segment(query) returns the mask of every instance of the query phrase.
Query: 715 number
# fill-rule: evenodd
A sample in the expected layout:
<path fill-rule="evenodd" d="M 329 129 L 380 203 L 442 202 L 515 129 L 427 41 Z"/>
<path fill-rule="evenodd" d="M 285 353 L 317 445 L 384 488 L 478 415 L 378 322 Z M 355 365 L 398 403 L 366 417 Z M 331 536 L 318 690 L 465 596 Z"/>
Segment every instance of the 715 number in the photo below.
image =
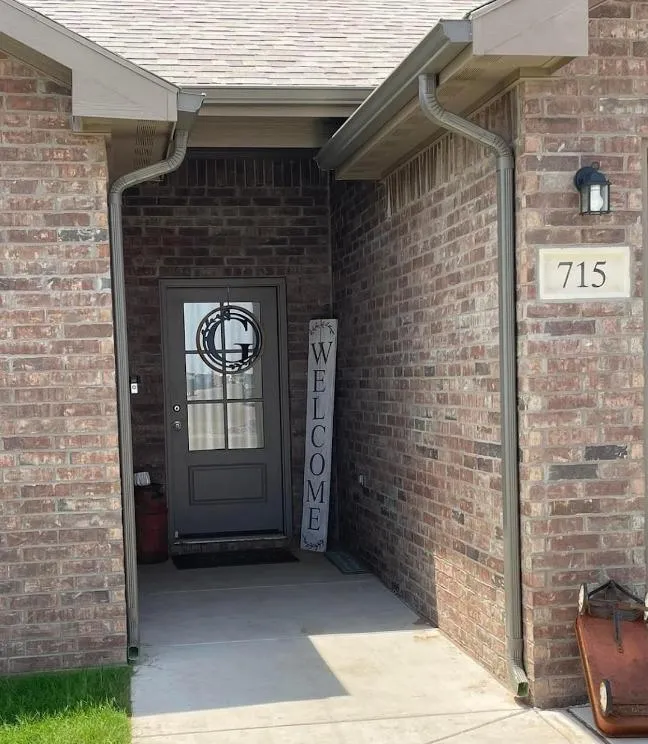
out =
<path fill-rule="evenodd" d="M 597 275 L 600 279 L 597 284 L 594 280 L 591 284 L 587 284 L 585 276 L 586 272 L 586 267 L 585 262 L 576 263 L 572 261 L 563 261 L 558 263 L 558 269 L 565 267 L 566 271 L 565 277 L 562 287 L 566 288 L 571 274 L 575 266 L 577 275 L 576 278 L 581 278 L 578 287 L 582 288 L 590 287 L 595 288 L 600 288 L 604 286 L 607 280 L 606 274 L 603 268 L 607 265 L 607 261 L 597 261 L 592 269 L 592 273 Z"/>

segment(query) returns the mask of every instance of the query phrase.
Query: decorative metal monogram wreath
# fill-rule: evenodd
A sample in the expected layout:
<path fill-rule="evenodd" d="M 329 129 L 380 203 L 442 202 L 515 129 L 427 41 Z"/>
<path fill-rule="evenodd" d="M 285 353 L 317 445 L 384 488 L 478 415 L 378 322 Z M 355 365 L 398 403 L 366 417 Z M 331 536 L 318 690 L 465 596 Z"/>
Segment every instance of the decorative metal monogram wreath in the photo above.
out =
<path fill-rule="evenodd" d="M 239 306 L 233 305 L 226 305 L 210 311 L 199 324 L 196 335 L 196 346 L 201 359 L 212 369 L 220 373 L 235 374 L 244 372 L 252 367 L 261 355 L 262 347 L 262 332 L 259 322 L 251 312 Z M 237 348 L 227 349 L 225 340 L 226 336 L 225 329 L 227 323 L 239 323 L 246 332 L 252 331 L 252 341 L 234 344 Z"/>

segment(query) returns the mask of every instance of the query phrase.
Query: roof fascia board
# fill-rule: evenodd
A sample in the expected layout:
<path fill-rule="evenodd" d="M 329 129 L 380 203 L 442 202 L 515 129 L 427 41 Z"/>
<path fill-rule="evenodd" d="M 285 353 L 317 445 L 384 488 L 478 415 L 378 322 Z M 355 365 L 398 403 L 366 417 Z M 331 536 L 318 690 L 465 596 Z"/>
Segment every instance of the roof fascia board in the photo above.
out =
<path fill-rule="evenodd" d="M 73 111 L 74 116 L 100 116 L 116 118 L 132 118 L 165 121 L 176 121 L 178 87 L 112 53 L 14 0 L 0 0 L 0 16 L 2 20 L 2 31 L 5 35 L 68 68 L 72 71 Z"/>
<path fill-rule="evenodd" d="M 320 166 L 326 170 L 334 170 L 373 136 L 415 96 L 418 88 L 418 76 L 423 73 L 437 74 L 472 42 L 472 20 L 452 20 L 439 22 L 394 71 L 367 99 L 319 152 L 316 158 Z"/>
<path fill-rule="evenodd" d="M 588 32 L 589 0 L 503 0 L 496 1 L 475 11 L 470 15 L 473 22 L 473 51 L 476 56 L 499 55 L 509 55 L 573 57 L 587 56 L 589 52 L 589 36 Z"/>

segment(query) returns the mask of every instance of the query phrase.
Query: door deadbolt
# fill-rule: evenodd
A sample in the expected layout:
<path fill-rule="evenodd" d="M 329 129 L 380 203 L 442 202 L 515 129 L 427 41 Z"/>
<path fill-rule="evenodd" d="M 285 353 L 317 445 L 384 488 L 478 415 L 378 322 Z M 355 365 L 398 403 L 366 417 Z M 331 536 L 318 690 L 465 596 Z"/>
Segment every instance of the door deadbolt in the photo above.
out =
<path fill-rule="evenodd" d="M 173 411 L 177 413 L 178 411 L 179 413 L 181 409 L 180 405 L 177 404 L 173 406 Z"/>
<path fill-rule="evenodd" d="M 172 423 L 173 430 L 179 431 L 182 429 L 182 425 L 181 421 L 177 420 Z"/>

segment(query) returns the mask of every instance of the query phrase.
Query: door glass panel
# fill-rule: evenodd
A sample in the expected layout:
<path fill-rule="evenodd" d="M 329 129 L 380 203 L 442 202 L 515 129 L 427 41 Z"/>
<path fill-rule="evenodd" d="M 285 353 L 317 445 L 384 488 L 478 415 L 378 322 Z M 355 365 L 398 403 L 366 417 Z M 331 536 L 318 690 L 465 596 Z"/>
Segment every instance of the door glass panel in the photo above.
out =
<path fill-rule="evenodd" d="M 262 365 L 258 361 L 253 367 L 240 373 L 227 375 L 227 398 L 231 400 L 261 399 L 263 394 L 262 387 Z"/>
<path fill-rule="evenodd" d="M 224 449 L 226 445 L 225 438 L 224 404 L 197 403 L 188 405 L 188 435 L 190 451 Z"/>
<path fill-rule="evenodd" d="M 260 448 L 264 447 L 263 424 L 263 403 L 257 402 L 240 402 L 236 403 L 228 403 L 228 441 L 229 449 L 249 449 Z"/>
<path fill-rule="evenodd" d="M 223 383 L 223 375 L 207 366 L 197 354 L 193 354 L 187 353 L 186 358 L 187 401 L 214 400 L 222 400 L 224 396 Z"/>
<path fill-rule="evenodd" d="M 237 302 L 232 308 L 228 321 L 224 323 L 224 330 L 227 368 L 227 372 L 241 373 L 259 354 L 262 341 L 259 326 L 260 306 L 259 302 Z M 224 313 L 228 310 L 226 304 L 223 308 Z"/>
<path fill-rule="evenodd" d="M 189 446 L 190 451 L 225 449 L 254 449 L 264 447 L 262 364 L 260 360 L 263 344 L 262 331 L 259 319 L 262 304 L 258 301 L 238 302 L 206 302 L 184 303 L 184 334 Z M 205 401 L 224 401 L 220 404 L 209 403 Z"/>
<path fill-rule="evenodd" d="M 185 350 L 190 351 L 196 351 L 196 337 L 197 331 L 202 321 L 208 313 L 218 310 L 221 306 L 219 302 L 214 302 L 210 303 L 184 303 Z M 218 333 L 214 339 L 217 349 L 222 349 L 222 342 Z"/>

